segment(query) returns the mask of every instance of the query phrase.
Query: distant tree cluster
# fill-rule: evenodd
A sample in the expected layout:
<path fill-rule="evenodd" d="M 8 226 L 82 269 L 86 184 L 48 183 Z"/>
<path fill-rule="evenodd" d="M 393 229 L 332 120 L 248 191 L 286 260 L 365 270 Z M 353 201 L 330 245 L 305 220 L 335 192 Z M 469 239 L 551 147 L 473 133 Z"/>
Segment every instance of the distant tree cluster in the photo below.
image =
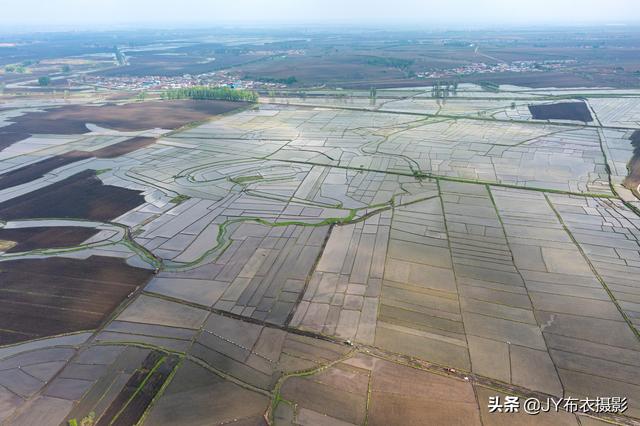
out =
<path fill-rule="evenodd" d="M 5 72 L 10 73 L 17 73 L 22 74 L 26 72 L 26 68 L 24 66 L 20 65 L 9 65 L 5 66 Z"/>
<path fill-rule="evenodd" d="M 4 67 L 5 72 L 10 73 L 17 73 L 22 74 L 27 72 L 27 68 L 30 66 L 39 64 L 39 61 L 30 60 L 26 60 L 18 64 L 9 64 Z"/>
<path fill-rule="evenodd" d="M 372 56 L 366 58 L 366 62 L 368 65 L 389 67 L 396 68 L 405 71 L 407 71 L 410 66 L 414 64 L 414 60 L 407 59 L 387 57 L 382 57 Z"/>
<path fill-rule="evenodd" d="M 39 85 L 45 87 L 43 86 L 48 86 L 51 82 L 51 78 L 48 76 L 41 76 L 43 77 L 39 77 L 38 82 Z"/>
<path fill-rule="evenodd" d="M 451 47 L 469 47 L 472 43 L 468 41 L 462 40 L 445 40 L 443 43 L 444 46 Z"/>
<path fill-rule="evenodd" d="M 258 94 L 253 91 L 238 89 L 233 89 L 226 87 L 195 86 L 195 87 L 172 89 L 168 90 L 161 94 L 162 99 L 170 100 L 181 99 L 212 100 L 242 101 L 249 102 L 256 102 L 258 98 Z"/>

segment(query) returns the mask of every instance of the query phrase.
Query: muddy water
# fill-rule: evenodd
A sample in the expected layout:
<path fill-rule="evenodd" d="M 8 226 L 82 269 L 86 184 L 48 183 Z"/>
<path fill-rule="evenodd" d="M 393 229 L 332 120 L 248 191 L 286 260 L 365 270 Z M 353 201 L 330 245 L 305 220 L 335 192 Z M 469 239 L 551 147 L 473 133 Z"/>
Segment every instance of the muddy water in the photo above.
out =
<path fill-rule="evenodd" d="M 586 122 L 592 122 L 593 119 L 588 108 L 584 102 L 563 102 L 559 103 L 551 104 L 531 105 L 528 107 L 533 118 L 539 120 L 572 120 Z"/>

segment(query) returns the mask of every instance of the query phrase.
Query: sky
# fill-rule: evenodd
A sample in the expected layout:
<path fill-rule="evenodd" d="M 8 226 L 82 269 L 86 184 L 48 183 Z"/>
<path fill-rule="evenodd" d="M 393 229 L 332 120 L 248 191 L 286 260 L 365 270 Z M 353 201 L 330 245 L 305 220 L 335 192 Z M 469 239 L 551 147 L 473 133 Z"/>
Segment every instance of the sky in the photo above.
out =
<path fill-rule="evenodd" d="M 14 27 L 39 25 L 46 26 L 68 26 L 85 29 L 95 25 L 111 25 L 138 24 L 148 26 L 179 26 L 185 24 L 203 25 L 220 23 L 241 24 L 337 24 L 388 25 L 409 24 L 416 26 L 516 25 L 563 24 L 601 24 L 640 23 L 640 0 L 394 0 L 0 0 L 0 25 L 7 27 Z"/>

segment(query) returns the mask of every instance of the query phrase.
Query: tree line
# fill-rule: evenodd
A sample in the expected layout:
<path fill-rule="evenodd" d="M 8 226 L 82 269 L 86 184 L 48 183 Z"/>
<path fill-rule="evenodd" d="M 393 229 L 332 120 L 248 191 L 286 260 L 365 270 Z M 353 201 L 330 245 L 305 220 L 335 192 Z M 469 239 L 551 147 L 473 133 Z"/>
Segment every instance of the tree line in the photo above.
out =
<path fill-rule="evenodd" d="M 407 71 L 414 63 L 414 61 L 410 59 L 397 58 L 391 57 L 386 57 L 370 56 L 365 58 L 368 65 L 377 66 L 390 67 L 399 69 L 403 71 Z"/>
<path fill-rule="evenodd" d="M 162 99 L 170 100 L 181 99 L 210 100 L 244 101 L 247 102 L 256 102 L 258 98 L 258 94 L 254 91 L 239 89 L 234 89 L 227 87 L 194 86 L 194 87 L 170 89 L 161 94 Z"/>

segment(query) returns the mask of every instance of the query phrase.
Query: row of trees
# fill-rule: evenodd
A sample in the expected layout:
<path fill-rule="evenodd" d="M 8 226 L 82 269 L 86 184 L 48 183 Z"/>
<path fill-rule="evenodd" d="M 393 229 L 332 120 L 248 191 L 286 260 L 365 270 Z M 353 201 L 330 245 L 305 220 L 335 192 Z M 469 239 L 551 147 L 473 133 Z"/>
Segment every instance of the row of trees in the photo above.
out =
<path fill-rule="evenodd" d="M 6 65 L 5 68 L 5 72 L 10 73 L 17 73 L 22 74 L 26 72 L 26 67 L 21 65 Z"/>
<path fill-rule="evenodd" d="M 273 83 L 291 85 L 295 84 L 298 80 L 295 76 L 291 76 L 284 78 L 276 78 L 256 76 L 246 75 L 242 78 L 245 80 L 250 80 L 262 82 L 267 83 Z"/>
<path fill-rule="evenodd" d="M 492 92 L 496 93 L 500 91 L 500 85 L 494 82 L 480 82 L 479 84 L 481 88 L 485 91 Z"/>
<path fill-rule="evenodd" d="M 254 91 L 239 89 L 233 89 L 226 87 L 195 86 L 187 88 L 170 89 L 161 94 L 162 99 L 170 100 L 177 99 L 215 100 L 255 102 L 258 100 L 258 94 Z"/>
<path fill-rule="evenodd" d="M 369 97 L 371 106 L 376 104 L 377 96 L 377 90 L 375 87 L 371 87 L 370 90 Z"/>
<path fill-rule="evenodd" d="M 387 57 L 369 56 L 365 58 L 368 65 L 388 67 L 395 68 L 399 69 L 403 71 L 408 71 L 409 67 L 414 64 L 414 60 L 401 58 Z"/>
<path fill-rule="evenodd" d="M 451 82 L 447 81 L 442 82 L 437 81 L 432 85 L 432 91 L 431 96 L 438 99 L 443 99 L 448 97 L 451 95 L 457 95 L 458 82 L 456 81 Z"/>
<path fill-rule="evenodd" d="M 39 61 L 29 60 L 25 60 L 18 64 L 9 64 L 5 66 L 5 72 L 10 73 L 18 73 L 22 74 L 27 72 L 27 68 L 32 65 L 36 65 L 40 62 Z"/>
<path fill-rule="evenodd" d="M 117 46 L 114 46 L 114 53 L 117 61 L 120 66 L 126 65 L 126 58 L 123 53 L 119 50 Z"/>

